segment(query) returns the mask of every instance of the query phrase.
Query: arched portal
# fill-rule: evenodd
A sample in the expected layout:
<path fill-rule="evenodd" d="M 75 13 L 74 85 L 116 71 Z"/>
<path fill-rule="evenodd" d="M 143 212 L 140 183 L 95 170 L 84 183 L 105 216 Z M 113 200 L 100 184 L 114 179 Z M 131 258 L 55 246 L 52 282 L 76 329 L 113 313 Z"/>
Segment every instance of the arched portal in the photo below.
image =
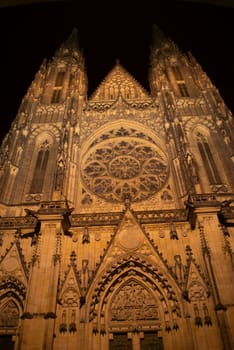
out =
<path fill-rule="evenodd" d="M 20 318 L 22 314 L 23 306 L 26 294 L 26 290 L 24 284 L 13 276 L 5 275 L 0 281 L 0 344 L 0 349 L 9 350 L 13 350 L 15 345 L 16 337 L 19 331 L 20 325 Z"/>
<path fill-rule="evenodd" d="M 109 317 L 109 327 L 113 328 L 131 324 L 130 329 L 136 330 L 142 326 L 147 325 L 147 323 L 155 323 L 155 325 L 160 321 L 159 308 L 158 302 L 153 294 L 142 284 L 138 281 L 134 279 L 129 279 L 126 283 L 119 288 L 113 295 L 110 302 L 108 311 Z"/>
<path fill-rule="evenodd" d="M 177 290 L 175 286 L 160 268 L 144 261 L 138 256 L 126 256 L 109 268 L 100 277 L 93 292 L 92 299 L 89 311 L 89 319 L 92 324 L 95 341 L 99 338 L 101 345 L 100 349 L 117 350 L 115 349 L 150 350 L 163 350 L 163 344 L 162 334 L 178 330 L 181 316 L 181 307 L 178 300 Z M 106 338 L 106 344 L 102 343 L 105 336 Z"/>
<path fill-rule="evenodd" d="M 0 305 L 0 349 L 9 350 L 13 350 L 15 345 L 14 338 L 15 334 L 16 334 L 19 323 L 20 313 L 20 309 L 18 304 L 15 299 L 16 298 L 9 296 L 11 297 L 5 298 L 4 298 L 2 303 Z"/>
<path fill-rule="evenodd" d="M 128 334 L 138 334 L 138 348 L 145 350 L 162 350 L 163 348 L 162 338 L 158 335 L 158 331 L 160 328 L 161 321 L 160 310 L 160 306 L 156 297 L 144 284 L 134 279 L 130 279 L 120 287 L 113 295 L 110 301 L 108 311 L 108 321 L 109 329 L 113 332 L 109 342 L 109 350 L 125 349 L 124 350 L 130 349 L 134 350 L 133 337 Z"/>

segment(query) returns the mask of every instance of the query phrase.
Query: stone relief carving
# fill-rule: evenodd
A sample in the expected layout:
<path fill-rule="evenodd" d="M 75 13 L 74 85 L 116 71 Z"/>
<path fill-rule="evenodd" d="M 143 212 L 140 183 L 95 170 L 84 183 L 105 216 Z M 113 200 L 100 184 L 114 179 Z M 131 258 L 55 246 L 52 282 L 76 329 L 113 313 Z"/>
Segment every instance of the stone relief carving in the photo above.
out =
<path fill-rule="evenodd" d="M 200 281 L 194 280 L 193 283 L 191 283 L 189 290 L 189 296 L 191 301 L 196 301 L 201 300 L 203 301 L 207 299 L 207 293 L 203 286 L 198 282 Z"/>
<path fill-rule="evenodd" d="M 18 323 L 19 317 L 19 310 L 17 306 L 14 302 L 13 300 L 9 300 L 0 310 L 0 328 L 1 326 L 8 327 L 16 327 Z"/>
<path fill-rule="evenodd" d="M 177 278 L 180 285 L 183 285 L 185 281 L 185 271 L 186 271 L 185 267 L 182 262 L 181 256 L 179 255 L 175 255 L 174 257 L 175 263 L 174 268 L 174 272 Z"/>
<path fill-rule="evenodd" d="M 158 320 L 159 318 L 158 308 L 154 300 L 148 291 L 141 285 L 134 281 L 130 281 L 129 283 L 122 287 L 114 297 L 110 309 L 111 313 L 111 321 L 129 321 L 152 320 Z"/>
<path fill-rule="evenodd" d="M 63 294 L 61 298 L 61 303 L 63 306 L 70 307 L 78 307 L 79 305 L 79 296 L 76 289 L 73 285 L 76 283 L 74 281 L 71 277 L 70 280 L 68 282 L 68 286 L 64 293 Z"/>
<path fill-rule="evenodd" d="M 163 126 L 161 122 L 162 118 L 162 113 L 158 110 L 157 118 L 155 115 L 150 109 L 145 109 L 143 113 L 139 111 L 131 111 L 124 109 L 123 110 L 119 109 L 112 110 L 112 109 L 107 112 L 100 113 L 92 111 L 92 113 L 86 110 L 86 119 L 82 123 L 82 134 L 81 139 L 86 139 L 92 132 L 96 130 L 103 125 L 111 121 L 116 121 L 120 115 L 124 115 L 124 119 L 129 121 L 135 120 L 140 123 L 155 131 L 158 135 L 160 134 L 163 138 Z"/>
<path fill-rule="evenodd" d="M 93 203 L 93 201 L 92 197 L 88 194 L 86 193 L 83 197 L 81 201 L 82 204 L 85 205 L 89 205 Z"/>

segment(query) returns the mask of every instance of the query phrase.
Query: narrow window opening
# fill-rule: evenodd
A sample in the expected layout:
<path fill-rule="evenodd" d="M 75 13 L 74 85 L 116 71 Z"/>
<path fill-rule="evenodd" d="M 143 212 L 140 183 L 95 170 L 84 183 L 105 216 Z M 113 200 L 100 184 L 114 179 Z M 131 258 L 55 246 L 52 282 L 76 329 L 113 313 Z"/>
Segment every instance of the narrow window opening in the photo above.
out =
<path fill-rule="evenodd" d="M 51 103 L 59 103 L 60 101 L 61 93 L 61 89 L 55 89 L 53 92 Z"/>
<path fill-rule="evenodd" d="M 73 85 L 74 81 L 74 73 L 71 73 L 69 77 L 69 87 L 71 87 Z"/>
<path fill-rule="evenodd" d="M 33 177 L 30 190 L 30 193 L 41 193 L 43 189 L 43 186 L 47 167 L 49 156 L 49 149 L 44 146 L 48 147 L 48 143 L 45 144 L 47 145 L 42 145 L 42 149 L 39 150 L 37 157 L 36 164 L 34 170 Z"/>
<path fill-rule="evenodd" d="M 57 74 L 55 82 L 55 87 L 62 87 L 64 79 L 65 73 L 64 71 L 59 71 Z"/>
<path fill-rule="evenodd" d="M 180 68 L 177 66 L 172 66 L 172 70 L 176 81 L 177 83 L 180 94 L 183 97 L 189 97 L 189 94 L 183 77 Z"/>
<path fill-rule="evenodd" d="M 204 165 L 210 184 L 214 185 L 215 184 L 221 184 L 222 182 L 220 175 L 218 171 L 216 163 L 213 156 L 209 145 L 207 141 L 202 134 L 198 134 L 198 146 Z"/>
<path fill-rule="evenodd" d="M 61 99 L 61 94 L 64 80 L 65 72 L 63 71 L 59 71 L 57 74 L 55 82 L 52 96 L 51 101 L 51 103 L 59 103 Z"/>
<path fill-rule="evenodd" d="M 176 80 L 178 81 L 182 81 L 184 80 L 181 73 L 180 68 L 177 66 L 172 66 L 172 70 Z"/>
<path fill-rule="evenodd" d="M 132 350 L 132 341 L 129 339 L 128 338 L 127 333 L 115 333 L 112 340 L 110 340 L 110 350 Z"/>
<path fill-rule="evenodd" d="M 187 88 L 184 82 L 178 82 L 178 84 L 177 82 L 180 93 L 182 97 L 188 97 L 189 95 Z"/>

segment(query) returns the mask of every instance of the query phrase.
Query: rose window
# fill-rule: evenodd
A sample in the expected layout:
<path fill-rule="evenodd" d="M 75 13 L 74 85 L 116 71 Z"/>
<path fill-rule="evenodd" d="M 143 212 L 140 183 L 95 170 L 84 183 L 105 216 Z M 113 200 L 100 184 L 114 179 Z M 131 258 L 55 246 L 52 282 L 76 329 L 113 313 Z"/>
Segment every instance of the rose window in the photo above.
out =
<path fill-rule="evenodd" d="M 109 201 L 119 202 L 129 198 L 132 202 L 143 200 L 159 191 L 165 183 L 168 173 L 168 165 L 166 156 L 157 145 L 148 140 L 144 140 L 134 137 L 119 137 L 111 139 L 103 140 L 93 144 L 84 157 L 82 165 L 82 177 L 85 185 L 95 194 Z"/>
<path fill-rule="evenodd" d="M 124 179 L 129 179 L 135 177 L 140 171 L 140 163 L 134 158 L 130 156 L 118 156 L 111 161 L 109 165 L 109 171 L 112 176 L 117 178 Z"/>

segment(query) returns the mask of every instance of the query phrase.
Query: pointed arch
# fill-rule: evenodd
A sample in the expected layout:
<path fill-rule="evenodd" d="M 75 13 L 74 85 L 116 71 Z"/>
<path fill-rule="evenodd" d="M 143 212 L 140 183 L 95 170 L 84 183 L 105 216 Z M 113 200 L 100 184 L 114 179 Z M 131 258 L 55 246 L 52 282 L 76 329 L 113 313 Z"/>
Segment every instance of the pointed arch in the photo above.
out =
<path fill-rule="evenodd" d="M 47 168 L 50 152 L 50 145 L 49 143 L 46 139 L 40 146 L 38 150 L 36 161 L 33 174 L 30 190 L 30 193 L 38 193 L 42 192 L 43 189 L 43 185 Z"/>
<path fill-rule="evenodd" d="M 9 298 L 8 299 L 6 295 L 6 301 L 5 299 L 3 304 L 2 302 L 0 305 L 0 329 L 1 327 L 8 328 L 16 328 L 18 325 L 19 320 L 21 312 L 19 306 L 16 301 L 12 296 Z"/>
<path fill-rule="evenodd" d="M 2 286 L 0 282 L 0 335 L 1 333 L 0 340 L 0 347 L 5 349 L 14 349 L 15 339 L 14 341 L 14 336 L 17 335 L 20 325 L 20 318 L 22 314 L 23 308 L 23 300 L 21 299 L 22 295 L 19 295 L 18 291 L 14 289 L 13 285 L 9 286 Z"/>
<path fill-rule="evenodd" d="M 2 334 L 16 334 L 16 331 L 19 326 L 20 318 L 22 314 L 24 306 L 24 302 L 26 294 L 26 289 L 22 282 L 12 276 L 6 276 L 1 279 L 0 284 L 0 330 L 2 327 Z"/>
<path fill-rule="evenodd" d="M 215 192 L 219 191 L 226 192 L 227 190 L 225 183 L 226 183 L 227 179 L 223 178 L 223 172 L 220 171 L 223 165 L 219 150 L 218 151 L 216 143 L 218 140 L 218 135 L 216 135 L 212 129 L 207 126 L 203 125 L 196 125 L 191 131 L 191 140 L 190 144 L 192 153 L 196 162 L 201 185 L 206 191 L 210 191 L 210 190 Z"/>
<path fill-rule="evenodd" d="M 0 281 L 0 305 L 4 304 L 4 300 L 8 300 L 9 298 L 13 298 L 21 310 L 23 309 L 23 304 L 25 299 L 26 293 L 26 288 L 24 284 L 16 278 L 13 276 L 4 276 Z"/>
<path fill-rule="evenodd" d="M 154 293 L 150 284 L 148 280 L 142 276 L 138 275 L 137 277 L 134 270 L 130 270 L 127 277 L 125 275 L 123 280 L 119 279 L 119 286 L 115 288 L 109 299 L 109 301 L 106 308 L 109 316 L 108 322 L 111 323 L 130 321 L 137 322 L 146 321 L 157 321 L 161 320 L 161 316 L 162 310 L 159 311 L 160 306 L 157 299 L 158 299 L 157 294 L 160 296 L 161 292 Z M 102 305 L 103 309 L 104 309 L 104 304 Z"/>
<path fill-rule="evenodd" d="M 203 133 L 197 131 L 196 136 L 196 140 L 197 144 L 204 166 L 206 170 L 207 176 L 211 185 L 221 184 L 222 181 L 218 171 L 216 163 L 214 159 L 208 139 Z"/>
<path fill-rule="evenodd" d="M 41 132 L 36 134 L 36 131 L 31 132 L 34 136 L 33 139 L 31 137 L 30 141 L 34 143 L 31 154 L 32 158 L 30 168 L 32 169 L 29 173 L 29 183 L 28 187 L 27 192 L 31 194 L 38 194 L 45 193 L 51 190 L 51 186 L 54 180 L 53 175 L 54 171 L 54 167 L 56 159 L 56 149 L 57 147 L 56 136 L 53 132 L 54 130 L 41 130 Z M 45 181 L 46 178 L 50 179 L 50 181 Z"/>
<path fill-rule="evenodd" d="M 138 326 L 143 329 L 149 325 L 156 329 L 167 324 L 169 319 L 173 320 L 173 324 L 177 324 L 181 314 L 181 308 L 178 297 L 176 285 L 171 283 L 159 267 L 150 264 L 138 257 L 130 256 L 126 256 L 111 266 L 102 274 L 93 287 L 89 308 L 89 320 L 93 322 L 93 332 L 110 331 L 112 327 L 131 327 L 132 322 L 131 317 Z M 135 292 L 135 300 L 127 303 Z M 137 304 L 141 304 L 141 314 Z M 145 300 L 144 311 L 142 311 L 143 303 Z"/>

